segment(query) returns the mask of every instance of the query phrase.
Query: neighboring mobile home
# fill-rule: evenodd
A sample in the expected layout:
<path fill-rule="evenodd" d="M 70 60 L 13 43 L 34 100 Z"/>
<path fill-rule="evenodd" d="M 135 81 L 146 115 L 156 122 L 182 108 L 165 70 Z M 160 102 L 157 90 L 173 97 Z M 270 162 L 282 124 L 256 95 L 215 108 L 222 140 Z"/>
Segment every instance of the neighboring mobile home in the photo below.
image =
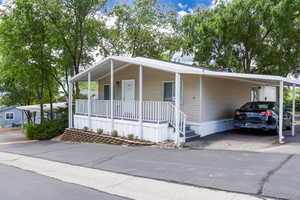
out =
<path fill-rule="evenodd" d="M 113 56 L 105 59 L 92 67 L 70 79 L 70 95 L 75 81 L 88 81 L 90 86 L 91 81 L 97 81 L 99 90 L 97 95 L 98 99 L 91 99 L 91 92 L 86 99 L 77 99 L 75 112 L 73 116 L 72 101 L 72 95 L 69 96 L 69 127 L 80 128 L 86 127 L 95 131 L 100 128 L 108 132 L 116 129 L 121 136 L 132 134 L 139 138 L 156 142 L 161 142 L 167 140 L 173 140 L 178 144 L 199 137 L 233 128 L 232 118 L 234 110 L 252 99 L 251 92 L 254 88 L 274 86 L 280 86 L 280 94 L 281 115 L 283 106 L 283 86 L 287 85 L 296 87 L 300 83 L 294 80 L 276 76 L 248 74 L 214 71 L 206 68 L 140 57 L 133 58 Z M 280 130 L 280 142 L 284 138 Z"/>
<path fill-rule="evenodd" d="M 18 106 L 9 106 L 7 107 L 5 106 L 0 108 L 0 128 L 6 128 L 16 126 L 18 126 L 22 124 L 22 112 L 16 108 Z"/>

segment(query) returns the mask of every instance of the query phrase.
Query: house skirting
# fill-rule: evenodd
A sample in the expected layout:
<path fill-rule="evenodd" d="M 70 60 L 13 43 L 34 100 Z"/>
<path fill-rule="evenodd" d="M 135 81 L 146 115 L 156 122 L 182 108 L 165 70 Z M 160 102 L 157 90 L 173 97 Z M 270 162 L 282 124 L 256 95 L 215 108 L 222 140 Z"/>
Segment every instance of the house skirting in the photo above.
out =
<path fill-rule="evenodd" d="M 190 125 L 191 129 L 196 130 L 194 131 L 202 137 L 216 133 L 234 129 L 233 123 L 233 119 L 225 119 L 223 120 L 218 120 L 203 122 L 199 123 L 195 123 L 191 122 L 192 123 L 187 122 L 188 125 Z"/>
<path fill-rule="evenodd" d="M 119 136 L 123 136 L 125 137 L 131 134 L 140 139 L 155 142 L 161 142 L 167 140 L 174 140 L 175 134 L 173 128 L 169 127 L 168 123 L 155 123 L 143 122 L 143 136 L 141 139 L 139 136 L 139 122 L 137 121 L 124 120 L 118 119 L 114 119 L 114 128 L 118 133 Z M 91 126 L 88 130 L 96 131 L 99 129 L 103 129 L 105 133 L 111 133 L 111 119 L 109 118 L 95 117 L 91 117 Z M 74 128 L 82 129 L 89 126 L 89 120 L 88 116 L 80 115 L 74 115 Z"/>

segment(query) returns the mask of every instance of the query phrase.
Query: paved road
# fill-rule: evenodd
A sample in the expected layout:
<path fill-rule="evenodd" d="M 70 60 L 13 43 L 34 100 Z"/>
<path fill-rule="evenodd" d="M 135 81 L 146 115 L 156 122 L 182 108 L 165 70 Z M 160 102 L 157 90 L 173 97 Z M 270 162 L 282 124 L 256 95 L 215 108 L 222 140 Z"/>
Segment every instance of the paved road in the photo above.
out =
<path fill-rule="evenodd" d="M 52 200 L 56 199 L 71 200 L 81 200 L 85 199 L 90 200 L 123 200 L 128 199 L 86 188 L 78 185 L 66 183 L 59 181 L 55 179 L 33 173 L 31 172 L 18 169 L 17 168 L 0 165 L 0 189 L 1 199 L 6 200 Z"/>
<path fill-rule="evenodd" d="M 6 145 L 0 146 L 0 151 L 22 154 L 40 158 L 73 164 L 88 167 L 123 173 L 127 174 L 188 184 L 198 186 L 252 194 L 298 200 L 300 199 L 300 172 L 298 166 L 300 163 L 300 156 L 291 154 L 260 153 L 254 152 L 229 151 L 211 150 L 173 150 L 159 149 L 152 147 L 125 147 L 101 144 L 81 144 L 63 143 L 47 141 L 33 143 Z"/>
<path fill-rule="evenodd" d="M 0 144 L 3 143 L 15 141 L 20 141 L 27 140 L 27 139 L 23 134 L 21 129 L 19 128 L 0 128 Z"/>

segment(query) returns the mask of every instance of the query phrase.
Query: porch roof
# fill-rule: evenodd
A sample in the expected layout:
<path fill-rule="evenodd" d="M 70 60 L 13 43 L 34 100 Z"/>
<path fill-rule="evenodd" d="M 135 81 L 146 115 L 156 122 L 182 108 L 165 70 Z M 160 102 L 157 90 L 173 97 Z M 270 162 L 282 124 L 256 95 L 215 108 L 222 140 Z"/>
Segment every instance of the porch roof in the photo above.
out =
<path fill-rule="evenodd" d="M 293 80 L 289 78 L 278 76 L 271 75 L 249 74 L 244 73 L 224 72 L 210 70 L 207 68 L 185 65 L 187 64 L 174 63 L 160 60 L 141 57 L 110 56 L 97 63 L 92 67 L 82 72 L 71 78 L 70 82 L 79 81 L 88 81 L 88 73 L 91 72 L 91 81 L 97 80 L 101 77 L 105 75 L 110 73 L 110 60 L 114 60 L 114 71 L 125 67 L 131 64 L 140 65 L 151 68 L 175 73 L 188 74 L 195 74 L 216 77 L 222 78 L 221 77 L 239 80 L 243 81 L 247 81 L 269 85 L 275 86 L 279 85 L 279 81 L 284 81 L 284 84 L 289 86 L 295 84 L 300 87 L 300 80 Z"/>

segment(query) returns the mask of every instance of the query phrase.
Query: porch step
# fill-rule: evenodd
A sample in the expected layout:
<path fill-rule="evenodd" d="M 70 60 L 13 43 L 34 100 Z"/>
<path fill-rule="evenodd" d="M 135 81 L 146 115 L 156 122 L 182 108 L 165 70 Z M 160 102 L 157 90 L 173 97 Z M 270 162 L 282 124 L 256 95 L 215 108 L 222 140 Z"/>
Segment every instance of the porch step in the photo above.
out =
<path fill-rule="evenodd" d="M 186 125 L 185 132 L 186 143 L 187 142 L 188 142 L 196 140 L 200 138 L 200 135 L 196 134 L 196 133 L 195 131 L 191 129 L 190 125 Z M 183 136 L 181 133 L 181 137 L 183 137 Z"/>

